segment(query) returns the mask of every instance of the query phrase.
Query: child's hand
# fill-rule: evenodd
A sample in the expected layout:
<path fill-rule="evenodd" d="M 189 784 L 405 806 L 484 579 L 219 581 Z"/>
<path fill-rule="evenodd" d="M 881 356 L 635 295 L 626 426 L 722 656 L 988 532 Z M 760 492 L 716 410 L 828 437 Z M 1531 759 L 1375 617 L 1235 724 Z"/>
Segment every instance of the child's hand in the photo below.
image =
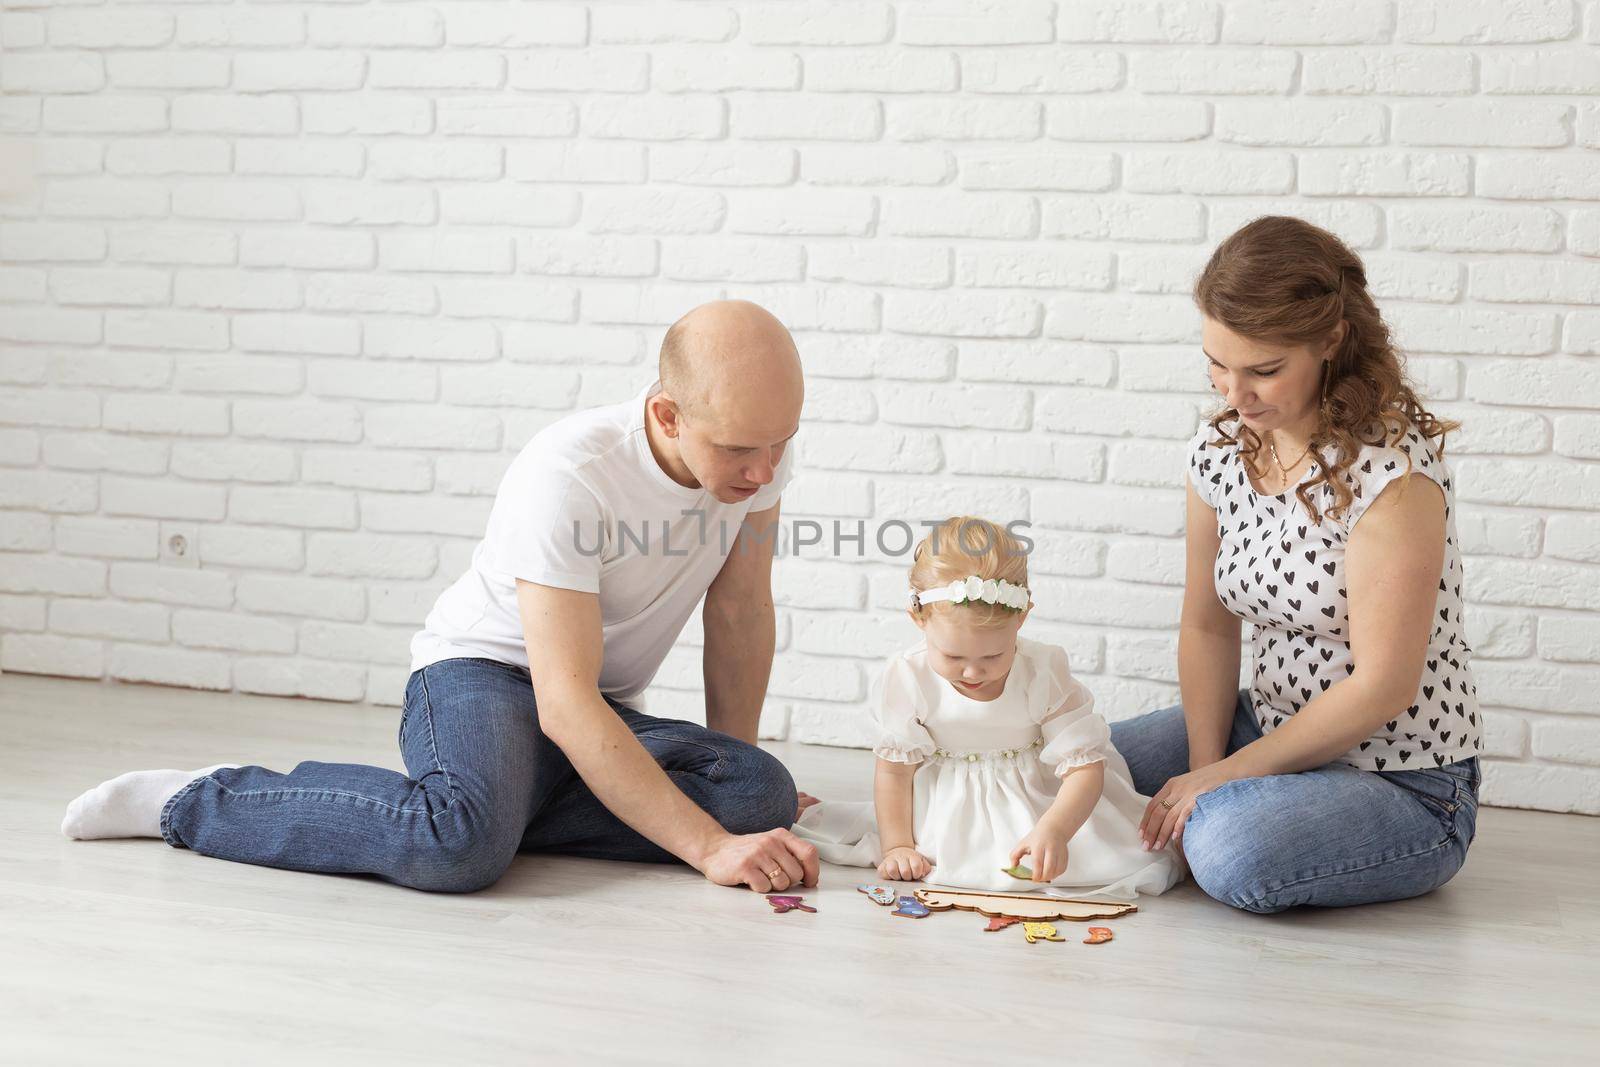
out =
<path fill-rule="evenodd" d="M 1013 849 L 1010 858 L 1011 867 L 1020 865 L 1023 856 L 1032 856 L 1031 865 L 1035 882 L 1042 883 L 1051 882 L 1065 872 L 1068 864 L 1068 843 L 1070 836 L 1062 833 L 1054 827 L 1041 822 Z"/>
<path fill-rule="evenodd" d="M 884 879 L 903 881 L 918 881 L 924 879 L 931 871 L 934 864 L 913 847 L 901 846 L 888 850 L 878 867 L 878 872 Z"/>

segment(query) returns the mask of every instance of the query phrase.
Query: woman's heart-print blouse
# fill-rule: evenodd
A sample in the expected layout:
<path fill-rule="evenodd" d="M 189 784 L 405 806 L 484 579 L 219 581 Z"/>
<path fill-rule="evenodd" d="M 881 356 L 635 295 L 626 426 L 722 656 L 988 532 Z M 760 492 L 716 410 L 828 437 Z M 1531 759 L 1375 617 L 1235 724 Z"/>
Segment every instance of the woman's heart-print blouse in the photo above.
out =
<path fill-rule="evenodd" d="M 1365 770 L 1390 771 L 1440 766 L 1476 756 L 1481 748 L 1482 724 L 1464 636 L 1461 557 L 1456 533 L 1453 479 L 1427 439 L 1410 427 L 1386 446 L 1365 446 L 1345 476 L 1355 496 L 1346 513 L 1336 521 L 1325 514 L 1333 502 L 1331 489 L 1320 487 L 1323 521 L 1314 524 L 1292 491 L 1266 496 L 1254 491 L 1236 444 L 1221 444 L 1208 424 L 1189 443 L 1189 475 L 1201 498 L 1216 512 L 1220 545 L 1214 575 L 1217 596 L 1231 612 L 1251 624 L 1252 708 L 1263 733 L 1275 729 L 1309 702 L 1353 673 L 1344 560 L 1347 540 L 1368 507 L 1390 482 L 1416 472 L 1440 484 L 1446 503 L 1446 545 L 1422 680 L 1413 701 L 1339 761 Z M 1231 436 L 1237 434 L 1237 423 L 1226 426 Z M 1318 471 L 1315 461 L 1306 479 Z"/>

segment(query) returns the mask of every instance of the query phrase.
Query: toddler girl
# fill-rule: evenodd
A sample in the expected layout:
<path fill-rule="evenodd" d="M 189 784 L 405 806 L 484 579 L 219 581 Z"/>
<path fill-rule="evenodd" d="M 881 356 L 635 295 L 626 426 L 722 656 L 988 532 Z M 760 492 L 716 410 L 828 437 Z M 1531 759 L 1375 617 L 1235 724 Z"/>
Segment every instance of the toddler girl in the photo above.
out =
<path fill-rule="evenodd" d="M 1031 609 L 1025 552 L 1015 536 L 985 520 L 959 516 L 945 521 L 916 547 L 910 578 L 910 616 L 924 640 L 889 660 L 870 702 L 876 725 L 875 831 L 871 805 L 822 802 L 805 811 L 794 832 L 816 844 L 823 859 L 840 864 L 877 867 L 881 877 L 992 891 L 1036 892 L 1046 885 L 1065 890 L 1061 895 L 1162 893 L 1183 876 L 1174 848 L 1144 851 L 1137 831 L 1148 800 L 1138 794 L 1087 689 L 1071 675 L 1064 650 L 1017 636 Z M 1002 871 L 1016 864 L 1031 869 L 1031 882 Z"/>

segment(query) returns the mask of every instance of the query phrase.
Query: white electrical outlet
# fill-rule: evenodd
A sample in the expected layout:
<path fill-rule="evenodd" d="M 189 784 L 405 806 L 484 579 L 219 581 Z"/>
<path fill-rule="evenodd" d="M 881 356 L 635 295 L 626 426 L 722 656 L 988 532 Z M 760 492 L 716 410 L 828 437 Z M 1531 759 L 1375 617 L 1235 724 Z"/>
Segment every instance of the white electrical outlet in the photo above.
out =
<path fill-rule="evenodd" d="M 165 565 L 195 569 L 199 568 L 199 529 L 198 524 L 174 522 L 162 522 L 160 529 L 159 561 Z"/>

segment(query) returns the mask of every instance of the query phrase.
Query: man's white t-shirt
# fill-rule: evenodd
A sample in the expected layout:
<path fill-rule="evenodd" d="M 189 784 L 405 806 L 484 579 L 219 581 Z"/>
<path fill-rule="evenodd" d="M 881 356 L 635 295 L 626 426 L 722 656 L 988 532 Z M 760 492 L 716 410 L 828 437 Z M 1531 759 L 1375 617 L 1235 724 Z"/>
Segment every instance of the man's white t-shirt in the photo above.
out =
<path fill-rule="evenodd" d="M 651 451 L 645 428 L 645 400 L 660 387 L 657 382 L 625 402 L 577 413 L 541 431 L 518 454 L 499 485 L 485 535 L 474 551 L 469 571 L 442 593 L 411 643 L 412 671 L 448 658 L 480 657 L 528 668 L 515 580 L 599 594 L 604 648 L 599 690 L 621 701 L 637 697 L 648 685 L 731 550 L 758 550 L 752 544 L 734 548 L 745 515 L 774 507 L 793 472 L 793 448 L 787 449 L 771 482 L 745 502 L 721 504 L 706 489 L 679 486 L 661 468 Z"/>

